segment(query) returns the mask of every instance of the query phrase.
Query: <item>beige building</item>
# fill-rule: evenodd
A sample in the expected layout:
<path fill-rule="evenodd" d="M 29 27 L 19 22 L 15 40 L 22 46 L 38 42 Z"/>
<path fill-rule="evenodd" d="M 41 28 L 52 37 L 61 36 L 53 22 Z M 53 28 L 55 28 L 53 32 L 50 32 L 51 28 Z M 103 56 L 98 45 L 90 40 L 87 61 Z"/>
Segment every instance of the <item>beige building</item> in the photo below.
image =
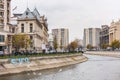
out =
<path fill-rule="evenodd" d="M 0 28 L 4 29 L 4 31 L 9 31 L 9 25 L 11 13 L 10 9 L 11 11 L 11 0 L 0 0 Z"/>
<path fill-rule="evenodd" d="M 11 43 L 11 33 L 9 31 L 9 27 L 12 26 L 8 23 L 10 23 L 11 7 L 11 0 L 0 0 L 0 51 L 4 51 L 7 53 L 5 54 L 10 53 L 11 53 L 12 44 Z"/>
<path fill-rule="evenodd" d="M 61 29 L 52 29 L 52 33 L 55 38 L 56 36 L 58 46 L 58 50 L 60 50 L 60 48 L 64 48 L 63 49 L 68 46 L 69 42 L 69 30 L 64 28 L 59 28 Z"/>
<path fill-rule="evenodd" d="M 99 48 L 100 40 L 100 33 L 101 29 L 99 28 L 86 28 L 88 29 L 84 29 L 84 38 L 83 42 L 85 49 L 89 43 L 91 45 L 94 47 L 95 47 Z"/>
<path fill-rule="evenodd" d="M 29 49 L 34 49 L 38 51 L 40 51 L 42 46 L 42 44 L 46 44 L 47 46 L 48 42 L 48 27 L 47 20 L 45 16 L 41 16 L 36 8 L 32 11 L 31 12 L 29 8 L 25 9 L 27 10 L 22 14 L 13 14 L 15 15 L 11 18 L 10 19 L 11 13 L 11 0 L 0 0 L 0 51 L 5 51 L 5 49 L 7 53 L 11 53 L 12 51 L 12 35 L 17 34 L 27 34 L 32 41 L 32 44 Z"/>
<path fill-rule="evenodd" d="M 110 26 L 109 33 L 109 43 L 110 45 L 112 41 L 116 40 L 120 40 L 120 20 L 116 22 L 112 22 Z"/>
<path fill-rule="evenodd" d="M 25 34 L 29 35 L 29 37 L 32 41 L 32 47 L 31 45 L 30 49 L 34 49 L 38 51 L 40 51 L 42 46 L 42 44 L 46 44 L 47 46 L 48 42 L 48 29 L 47 18 L 46 20 L 45 16 L 40 16 L 39 12 L 38 11 L 36 8 L 32 11 L 31 12 L 29 8 L 28 7 L 24 13 L 20 15 L 19 13 L 17 21 L 18 22 L 17 25 L 16 34 Z"/>

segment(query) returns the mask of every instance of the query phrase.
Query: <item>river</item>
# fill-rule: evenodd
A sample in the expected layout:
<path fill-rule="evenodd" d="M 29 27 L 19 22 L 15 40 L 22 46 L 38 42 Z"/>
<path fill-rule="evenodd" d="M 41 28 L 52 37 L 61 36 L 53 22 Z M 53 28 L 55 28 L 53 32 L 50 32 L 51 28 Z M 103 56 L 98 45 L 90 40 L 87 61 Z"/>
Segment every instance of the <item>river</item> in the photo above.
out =
<path fill-rule="evenodd" d="M 19 74 L 7 76 L 0 77 L 0 80 L 120 80 L 120 58 L 106 57 L 100 56 L 88 55 L 84 55 L 88 57 L 88 61 L 83 63 L 78 64 L 64 67 L 53 69 L 38 71 L 34 72 L 30 72 Z"/>

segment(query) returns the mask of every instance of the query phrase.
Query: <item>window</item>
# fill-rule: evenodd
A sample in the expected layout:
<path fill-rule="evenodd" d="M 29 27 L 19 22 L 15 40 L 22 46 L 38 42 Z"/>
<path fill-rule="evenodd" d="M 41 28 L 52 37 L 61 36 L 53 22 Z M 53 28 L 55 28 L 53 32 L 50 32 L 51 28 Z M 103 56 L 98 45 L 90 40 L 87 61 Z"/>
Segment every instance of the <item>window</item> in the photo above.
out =
<path fill-rule="evenodd" d="M 33 40 L 33 36 L 30 36 L 30 39 Z"/>
<path fill-rule="evenodd" d="M 31 22 L 30 27 L 30 32 L 33 32 L 33 24 Z"/>
<path fill-rule="evenodd" d="M 28 15 L 28 12 L 26 12 L 26 15 Z"/>
<path fill-rule="evenodd" d="M 0 42 L 4 42 L 5 38 L 5 36 L 4 35 L 0 35 Z"/>
<path fill-rule="evenodd" d="M 21 24 L 21 32 L 24 33 L 24 24 Z"/>
<path fill-rule="evenodd" d="M 12 33 L 15 33 L 15 28 L 12 28 Z"/>
<path fill-rule="evenodd" d="M 30 36 L 31 44 L 30 46 L 32 49 L 33 45 L 33 36 Z"/>

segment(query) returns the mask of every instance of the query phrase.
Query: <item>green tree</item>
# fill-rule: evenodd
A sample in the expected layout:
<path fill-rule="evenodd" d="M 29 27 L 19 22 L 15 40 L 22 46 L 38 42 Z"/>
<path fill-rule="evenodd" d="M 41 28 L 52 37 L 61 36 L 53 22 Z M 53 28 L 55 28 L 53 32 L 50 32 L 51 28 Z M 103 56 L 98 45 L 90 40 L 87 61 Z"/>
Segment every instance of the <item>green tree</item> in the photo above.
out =
<path fill-rule="evenodd" d="M 58 48 L 57 39 L 55 35 L 54 39 L 53 44 L 55 50 Z"/>
<path fill-rule="evenodd" d="M 30 37 L 29 39 L 28 35 L 22 34 L 15 34 L 17 35 L 13 35 L 12 40 L 13 47 L 15 47 L 16 51 L 19 51 L 20 48 L 25 48 L 26 49 L 30 46 L 31 42 Z"/>
<path fill-rule="evenodd" d="M 114 51 L 116 48 L 120 48 L 120 44 L 119 40 L 115 40 L 111 43 L 110 47 L 111 46 Z"/>

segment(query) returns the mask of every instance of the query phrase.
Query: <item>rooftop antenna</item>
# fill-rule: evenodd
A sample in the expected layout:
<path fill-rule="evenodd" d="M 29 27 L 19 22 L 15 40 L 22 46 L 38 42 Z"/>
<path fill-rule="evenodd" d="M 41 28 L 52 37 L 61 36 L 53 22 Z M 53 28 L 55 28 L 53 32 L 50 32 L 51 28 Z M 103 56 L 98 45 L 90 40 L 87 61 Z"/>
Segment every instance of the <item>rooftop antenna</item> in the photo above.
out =
<path fill-rule="evenodd" d="M 34 5 L 34 9 L 38 7 L 36 7 L 36 2 Z"/>
<path fill-rule="evenodd" d="M 27 9 L 28 7 L 28 0 L 27 1 Z"/>
<path fill-rule="evenodd" d="M 114 19 L 112 19 L 112 23 L 114 23 Z"/>

